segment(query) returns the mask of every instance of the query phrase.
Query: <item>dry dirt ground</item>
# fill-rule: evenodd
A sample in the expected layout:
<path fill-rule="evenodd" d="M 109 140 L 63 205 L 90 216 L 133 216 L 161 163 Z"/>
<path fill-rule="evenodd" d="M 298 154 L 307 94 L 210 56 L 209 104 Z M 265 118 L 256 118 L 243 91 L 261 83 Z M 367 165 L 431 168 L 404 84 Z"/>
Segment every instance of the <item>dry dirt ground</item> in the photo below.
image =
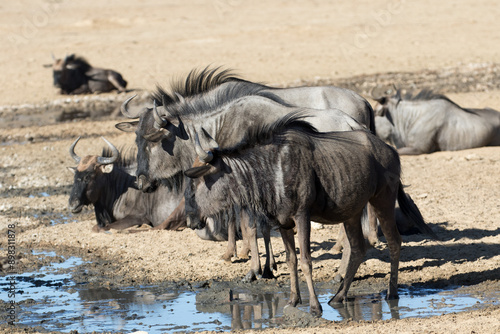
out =
<path fill-rule="evenodd" d="M 232 67 L 246 78 L 280 86 L 327 81 L 332 83 L 382 73 L 390 73 L 438 71 L 440 78 L 447 76 L 447 69 L 464 71 L 460 90 L 439 88 L 459 104 L 469 107 L 491 107 L 500 110 L 500 94 L 493 82 L 467 81 L 467 74 L 486 67 L 495 69 L 500 57 L 500 7 L 494 0 L 454 1 L 426 1 L 382 0 L 339 2 L 313 1 L 258 1 L 220 0 L 208 3 L 193 0 L 164 2 L 154 1 L 56 1 L 30 0 L 0 4 L 0 87 L 1 118 L 13 119 L 19 109 L 30 105 L 34 117 L 40 117 L 36 106 L 56 100 L 76 104 L 81 97 L 63 97 L 51 84 L 51 73 L 41 65 L 51 62 L 51 52 L 60 57 L 75 52 L 84 55 L 95 66 L 114 68 L 122 73 L 132 89 L 148 91 L 157 83 L 167 86 L 172 78 L 179 78 L 195 67 L 211 64 Z M 133 145 L 134 137 L 114 129 L 115 119 L 87 120 L 58 123 L 52 120 L 39 127 L 30 123 L 28 114 L 25 127 L 19 122 L 3 124 L 1 132 L 0 168 L 0 249 L 6 250 L 6 226 L 15 224 L 20 271 L 38 266 L 29 249 L 56 250 L 62 254 L 74 254 L 96 263 L 93 269 L 98 277 L 123 285 L 168 281 L 237 280 L 249 269 L 245 263 L 226 263 L 220 260 L 226 244 L 199 240 L 192 231 L 96 234 L 90 232 L 94 222 L 90 210 L 66 224 L 50 225 L 50 217 L 68 214 L 66 207 L 72 176 L 65 167 L 74 165 L 67 150 L 74 137 L 84 135 L 77 152 L 81 155 L 100 153 L 103 135 L 117 145 Z M 418 236 L 404 237 L 399 283 L 407 285 L 421 284 L 437 287 L 469 285 L 480 291 L 500 291 L 500 147 L 488 147 L 456 152 L 444 152 L 403 158 L 403 181 L 431 227 L 442 239 L 439 243 Z M 423 319 L 334 324 L 304 329 L 267 329 L 264 333 L 329 333 L 336 329 L 346 333 L 500 333 L 500 309 L 494 305 L 481 310 Z M 329 281 L 340 260 L 328 252 L 335 241 L 337 227 L 313 231 L 314 279 L 319 282 Z M 361 280 L 385 285 L 389 269 L 387 248 L 382 243 L 367 254 L 367 260 L 359 269 L 353 291 Z M 288 282 L 283 247 L 279 239 L 272 240 L 279 263 L 277 282 Z M 121 100 L 126 97 L 113 93 L 86 98 Z M 432 82 L 425 82 L 410 88 L 433 87 Z M 1 327 L 0 332 L 13 333 L 16 329 Z"/>

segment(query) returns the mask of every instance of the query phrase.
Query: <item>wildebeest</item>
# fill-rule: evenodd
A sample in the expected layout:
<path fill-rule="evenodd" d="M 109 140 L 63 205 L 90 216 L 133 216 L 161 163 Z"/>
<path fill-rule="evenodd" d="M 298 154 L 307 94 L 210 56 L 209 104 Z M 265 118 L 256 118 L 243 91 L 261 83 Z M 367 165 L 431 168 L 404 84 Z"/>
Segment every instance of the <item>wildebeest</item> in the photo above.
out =
<path fill-rule="evenodd" d="M 361 215 L 366 204 L 370 203 L 373 211 L 387 240 L 391 258 L 390 282 L 387 297 L 391 299 L 398 297 L 397 287 L 399 259 L 401 240 L 395 221 L 394 213 L 396 197 L 404 214 L 413 219 L 420 217 L 414 206 L 409 206 L 400 179 L 400 164 L 398 152 L 367 131 L 358 131 L 319 133 L 307 123 L 299 120 L 308 114 L 289 115 L 272 124 L 255 125 L 243 130 L 238 143 L 223 134 L 228 129 L 221 127 L 214 132 L 216 145 L 205 151 L 197 144 L 195 149 L 200 156 L 192 168 L 184 172 L 188 176 L 202 180 L 196 187 L 196 199 L 200 215 L 209 216 L 236 206 L 244 208 L 251 214 L 265 214 L 270 222 L 277 222 L 285 246 L 291 277 L 291 295 L 289 304 L 295 306 L 301 301 L 298 283 L 296 254 L 292 226 L 296 226 L 300 247 L 301 267 L 306 279 L 309 292 L 311 313 L 319 315 L 322 309 L 314 290 L 310 249 L 310 219 L 326 224 L 343 223 L 349 243 L 344 251 L 340 270 L 345 276 L 336 294 L 329 303 L 343 302 L 356 272 L 365 255 L 366 249 L 361 227 Z M 424 221 L 414 221 L 418 225 L 425 225 Z M 204 136 L 208 133 L 201 131 Z"/>
<path fill-rule="evenodd" d="M 377 108 L 376 126 L 378 135 L 395 146 L 400 154 L 422 154 L 440 151 L 451 151 L 467 149 L 485 146 L 500 146 L 500 112 L 488 108 L 484 109 L 471 109 L 463 108 L 443 95 L 435 93 L 430 90 L 423 90 L 414 95 L 410 93 L 404 95 L 398 90 L 391 95 L 377 96 L 373 97 L 379 104 Z"/>
<path fill-rule="evenodd" d="M 122 157 L 116 147 L 104 138 L 101 138 L 109 145 L 109 150 L 104 150 L 102 156 L 89 155 L 82 158 L 75 153 L 75 147 L 80 139 L 79 136 L 72 144 L 69 151 L 71 156 L 78 165 L 69 169 L 74 173 L 74 181 L 69 200 L 69 208 L 74 213 L 80 212 L 83 206 L 93 204 L 97 222 L 94 231 L 114 229 L 122 229 L 137 225 L 159 226 L 177 206 L 183 196 L 183 189 L 177 184 L 163 185 L 154 193 L 144 193 L 136 188 L 135 171 L 136 165 L 134 156 Z M 185 220 L 171 220 L 167 229 L 177 229 L 185 226 Z"/>
<path fill-rule="evenodd" d="M 113 70 L 93 67 L 82 57 L 71 54 L 62 59 L 55 59 L 52 65 L 53 73 L 53 84 L 60 89 L 60 94 L 82 94 L 108 92 L 115 90 L 122 92 L 126 91 L 127 82 L 123 78 L 121 74 Z"/>
<path fill-rule="evenodd" d="M 155 192 L 144 193 L 135 187 L 135 173 L 136 167 L 135 156 L 129 153 L 126 157 L 121 156 L 118 149 L 103 137 L 109 148 L 108 150 L 104 150 L 101 156 L 90 155 L 81 158 L 75 152 L 75 147 L 79 141 L 80 137 L 71 144 L 69 151 L 71 156 L 78 165 L 69 168 L 74 174 L 74 181 L 69 200 L 69 208 L 74 213 L 80 212 L 85 205 L 93 205 L 97 222 L 93 229 L 95 232 L 113 229 L 123 229 L 138 225 L 148 225 L 156 229 L 178 230 L 186 227 L 186 218 L 184 212 L 175 211 L 178 204 L 184 198 L 184 183 L 161 183 Z M 218 241 L 227 240 L 227 231 L 209 221 L 204 228 L 197 230 L 196 235 L 205 240 L 214 240 Z"/>

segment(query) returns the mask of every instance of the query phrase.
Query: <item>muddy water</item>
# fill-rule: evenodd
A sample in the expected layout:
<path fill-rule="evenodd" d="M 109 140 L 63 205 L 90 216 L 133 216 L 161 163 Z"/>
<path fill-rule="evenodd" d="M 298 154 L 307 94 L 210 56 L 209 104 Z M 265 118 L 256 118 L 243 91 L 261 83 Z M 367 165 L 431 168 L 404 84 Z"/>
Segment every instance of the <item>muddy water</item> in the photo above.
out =
<path fill-rule="evenodd" d="M 400 300 L 387 302 L 383 293 L 366 294 L 352 297 L 345 303 L 331 308 L 327 303 L 334 292 L 334 287 L 327 284 L 318 284 L 318 292 L 324 311 L 322 319 L 313 318 L 307 313 L 308 303 L 307 288 L 302 287 L 304 303 L 297 309 L 284 307 L 289 297 L 285 286 L 269 289 L 255 288 L 254 284 L 220 283 L 216 286 L 209 283 L 189 288 L 172 285 L 129 287 L 99 287 L 78 283 L 72 277 L 84 263 L 79 257 L 68 257 L 61 261 L 50 263 L 36 272 L 16 274 L 16 303 L 18 307 L 18 325 L 36 327 L 46 330 L 66 332 L 74 330 L 81 332 L 101 331 L 126 332 L 141 330 L 151 333 L 212 330 L 217 331 L 228 331 L 236 329 L 263 328 L 290 324 L 304 326 L 316 324 L 321 321 L 372 320 L 400 319 L 410 317 L 425 317 L 469 310 L 500 303 L 500 291 L 479 295 L 463 288 L 435 289 L 400 286 Z M 7 304 L 8 277 L 1 277 L 0 282 L 0 299 Z M 34 252 L 36 256 L 60 259 L 54 252 Z"/>

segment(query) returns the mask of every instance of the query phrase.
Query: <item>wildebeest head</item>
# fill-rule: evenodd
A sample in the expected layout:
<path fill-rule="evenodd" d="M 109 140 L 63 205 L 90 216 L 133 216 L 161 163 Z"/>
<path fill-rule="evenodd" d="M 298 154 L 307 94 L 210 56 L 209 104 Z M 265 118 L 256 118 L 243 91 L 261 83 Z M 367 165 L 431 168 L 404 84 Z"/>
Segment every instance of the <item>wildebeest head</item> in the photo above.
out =
<path fill-rule="evenodd" d="M 102 138 L 108 145 L 112 153 L 112 157 L 104 157 L 91 155 L 81 158 L 75 153 L 74 149 L 80 138 L 79 136 L 73 143 L 68 151 L 78 165 L 75 167 L 68 168 L 74 173 L 74 183 L 70 194 L 69 203 L 69 209 L 74 213 L 80 212 L 85 205 L 93 204 L 97 202 L 101 193 L 103 186 L 102 182 L 100 183 L 100 179 L 104 173 L 110 173 L 113 169 L 113 163 L 119 158 L 119 152 L 116 147 L 103 137 Z"/>
<path fill-rule="evenodd" d="M 43 65 L 46 67 L 52 67 L 53 71 L 53 82 L 54 86 L 59 88 L 66 93 L 70 93 L 76 89 L 87 83 L 88 79 L 85 73 L 92 67 L 83 57 L 77 57 L 74 53 L 61 58 L 56 58 L 52 54 L 53 62 L 52 64 Z"/>
<path fill-rule="evenodd" d="M 219 147 L 216 141 L 202 128 L 202 131 L 205 137 L 207 137 L 210 141 L 210 147 L 207 151 L 201 146 L 198 133 L 195 134 L 195 149 L 197 156 L 191 168 L 185 171 L 185 175 L 191 178 L 197 178 L 208 175 L 216 173 L 222 169 L 222 162 L 218 158 L 214 159 L 214 153 Z"/>
<path fill-rule="evenodd" d="M 161 173 L 165 178 L 174 176 L 177 171 L 181 170 L 182 158 L 181 160 L 183 147 L 182 142 L 188 139 L 188 135 L 181 120 L 177 118 L 164 116 L 159 117 L 155 99 L 153 108 L 144 108 L 139 116 L 131 114 L 128 109 L 128 104 L 133 97 L 131 97 L 122 104 L 121 110 L 124 115 L 130 118 L 139 118 L 139 121 L 117 123 L 116 127 L 123 131 L 136 133 L 136 144 L 138 149 L 137 160 L 138 165 L 136 174 L 137 180 L 137 187 L 144 192 L 149 192 L 155 189 L 159 179 L 151 177 L 151 175 L 157 175 Z"/>
<path fill-rule="evenodd" d="M 385 87 L 380 88 L 378 87 L 374 88 L 371 93 L 372 97 L 377 103 L 374 109 L 376 116 L 388 116 L 387 113 L 389 110 L 394 109 L 398 105 L 401 100 L 401 92 L 394 86 L 389 88 Z"/>
<path fill-rule="evenodd" d="M 65 59 L 57 58 L 52 54 L 52 58 L 53 62 L 54 63 L 42 65 L 47 68 L 52 68 L 53 72 L 53 85 L 56 87 L 60 88 L 61 86 L 60 82 L 63 69 L 64 69 L 65 65 L 66 57 Z"/>

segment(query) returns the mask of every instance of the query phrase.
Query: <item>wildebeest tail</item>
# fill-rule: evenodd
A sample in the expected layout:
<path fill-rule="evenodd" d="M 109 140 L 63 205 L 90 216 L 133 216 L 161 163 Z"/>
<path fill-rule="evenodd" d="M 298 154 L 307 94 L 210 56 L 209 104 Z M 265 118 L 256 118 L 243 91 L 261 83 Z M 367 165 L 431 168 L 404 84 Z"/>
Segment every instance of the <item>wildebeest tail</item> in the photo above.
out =
<path fill-rule="evenodd" d="M 374 135 L 376 135 L 375 120 L 375 113 L 372 107 L 368 101 L 365 101 L 366 107 L 370 112 L 370 116 L 369 114 L 370 120 L 370 132 Z"/>
<path fill-rule="evenodd" d="M 398 200 L 400 208 L 403 214 L 409 219 L 410 219 L 420 232 L 427 235 L 436 240 L 439 240 L 439 238 L 425 222 L 420 211 L 412 199 L 404 192 L 402 183 L 401 185 L 400 183 L 398 191 Z"/>

